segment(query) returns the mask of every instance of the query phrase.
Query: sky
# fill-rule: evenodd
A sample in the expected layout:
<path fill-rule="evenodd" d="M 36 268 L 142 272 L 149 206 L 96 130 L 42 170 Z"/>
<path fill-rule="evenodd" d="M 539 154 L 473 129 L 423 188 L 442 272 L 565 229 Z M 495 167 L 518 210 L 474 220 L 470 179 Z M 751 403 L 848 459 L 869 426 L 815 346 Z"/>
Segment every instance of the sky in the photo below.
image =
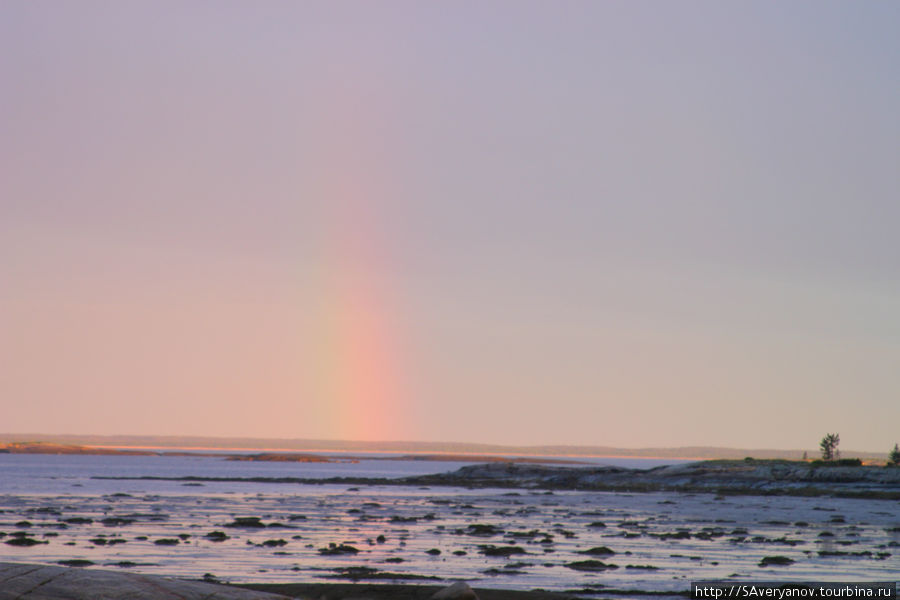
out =
<path fill-rule="evenodd" d="M 0 2 L 0 433 L 189 435 L 659 447 L 697 445 L 812 450 L 826 432 L 839 432 L 845 449 L 888 451 L 900 438 L 900 7 L 895 2 L 589 2 L 585 1 L 379 2 L 32 1 Z"/>

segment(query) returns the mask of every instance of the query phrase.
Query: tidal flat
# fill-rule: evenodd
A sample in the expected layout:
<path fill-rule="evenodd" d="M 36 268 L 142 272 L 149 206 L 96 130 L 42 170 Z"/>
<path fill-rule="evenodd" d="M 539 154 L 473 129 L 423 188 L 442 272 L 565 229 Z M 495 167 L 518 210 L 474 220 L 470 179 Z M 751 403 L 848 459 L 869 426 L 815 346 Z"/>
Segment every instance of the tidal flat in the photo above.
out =
<path fill-rule="evenodd" d="M 99 495 L 0 495 L 0 550 L 3 561 L 130 569 L 146 573 L 238 583 L 358 582 L 444 583 L 462 578 L 477 587 L 609 594 L 617 591 L 680 592 L 694 579 L 888 580 L 900 573 L 900 513 L 897 500 L 820 497 L 764 496 L 726 496 L 704 493 L 659 492 L 639 493 L 490 488 L 312 485 L 274 486 L 273 492 L 248 494 L 239 492 L 205 494 L 202 485 L 186 486 L 183 494 L 141 493 L 140 482 L 127 482 L 118 493 Z"/>

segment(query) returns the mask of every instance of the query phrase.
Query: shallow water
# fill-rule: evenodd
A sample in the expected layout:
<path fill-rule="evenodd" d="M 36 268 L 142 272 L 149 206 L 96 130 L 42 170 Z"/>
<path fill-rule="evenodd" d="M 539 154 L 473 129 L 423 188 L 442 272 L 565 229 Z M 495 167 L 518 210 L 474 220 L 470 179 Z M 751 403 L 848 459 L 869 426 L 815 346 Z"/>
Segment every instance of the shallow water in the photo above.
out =
<path fill-rule="evenodd" d="M 691 580 L 735 577 L 760 580 L 876 581 L 893 579 L 900 570 L 900 529 L 900 502 L 884 500 L 745 496 L 720 498 L 710 494 L 578 492 L 377 486 L 312 485 L 221 482 L 187 485 L 181 482 L 94 480 L 91 475 L 326 477 L 337 475 L 400 476 L 450 470 L 467 463 L 367 460 L 356 463 L 248 463 L 209 458 L 44 456 L 6 456 L 0 456 L 0 530 L 7 542 L 16 531 L 43 543 L 26 548 L 0 544 L 1 561 L 56 563 L 61 560 L 84 559 L 108 568 L 127 560 L 140 572 L 196 577 L 209 573 L 231 582 L 324 581 L 345 569 L 362 567 L 404 575 L 468 580 L 484 587 L 566 589 L 593 587 L 650 590 L 685 590 Z M 573 561 L 596 560 L 619 567 L 591 573 L 571 568 Z M 266 528 L 226 527 L 237 517 L 259 517 Z M 333 543 L 354 546 L 356 554 L 322 555 L 319 550 Z M 759 567 L 762 557 L 778 555 L 795 561 L 787 566 Z M 509 557 L 484 556 L 484 546 L 519 548 Z M 580 552 L 607 546 L 614 554 L 594 557 Z M 217 543 L 203 536 L 221 530 L 230 538 Z M 121 517 L 132 522 L 104 525 L 102 518 Z M 178 539 L 176 545 L 157 545 L 158 539 Z M 78 516 L 92 523 L 65 523 Z M 493 527 L 471 529 L 472 523 Z"/>

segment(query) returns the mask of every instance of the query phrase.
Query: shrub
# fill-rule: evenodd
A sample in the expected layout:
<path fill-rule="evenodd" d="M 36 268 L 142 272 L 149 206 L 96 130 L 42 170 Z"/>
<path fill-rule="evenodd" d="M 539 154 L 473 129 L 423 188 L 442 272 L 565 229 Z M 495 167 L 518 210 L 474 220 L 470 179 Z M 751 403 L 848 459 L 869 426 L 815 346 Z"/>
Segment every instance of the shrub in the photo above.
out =
<path fill-rule="evenodd" d="M 895 442 L 895 445 L 891 451 L 888 456 L 888 465 L 900 466 L 900 447 Z"/>

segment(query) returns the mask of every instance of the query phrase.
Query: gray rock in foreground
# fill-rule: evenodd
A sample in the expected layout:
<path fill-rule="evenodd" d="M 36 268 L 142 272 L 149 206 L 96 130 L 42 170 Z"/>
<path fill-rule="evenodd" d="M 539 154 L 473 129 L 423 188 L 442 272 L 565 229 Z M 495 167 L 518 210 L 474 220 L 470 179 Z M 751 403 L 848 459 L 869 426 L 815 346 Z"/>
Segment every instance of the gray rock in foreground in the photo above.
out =
<path fill-rule="evenodd" d="M 258 592 L 202 582 L 187 581 L 156 576 L 88 569 L 13 563 L 0 563 L 0 600 L 289 600 L 287 596 Z"/>
<path fill-rule="evenodd" d="M 479 600 L 476 594 L 466 582 L 459 581 L 434 593 L 429 600 Z"/>

